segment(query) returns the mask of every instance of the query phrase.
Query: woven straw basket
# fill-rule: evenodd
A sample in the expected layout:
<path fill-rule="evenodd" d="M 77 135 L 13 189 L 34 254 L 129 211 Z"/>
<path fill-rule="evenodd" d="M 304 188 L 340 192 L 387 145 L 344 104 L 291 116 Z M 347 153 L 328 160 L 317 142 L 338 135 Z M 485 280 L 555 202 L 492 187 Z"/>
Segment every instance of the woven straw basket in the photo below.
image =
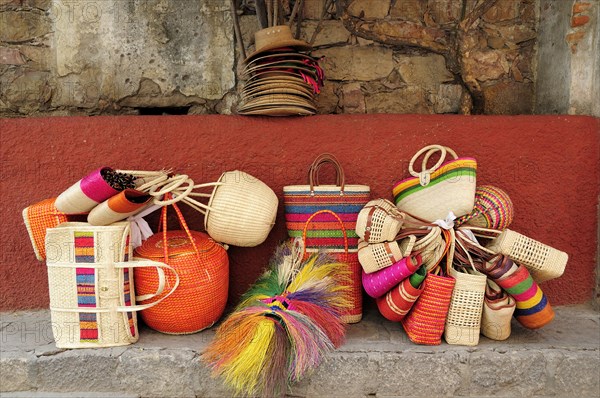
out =
<path fill-rule="evenodd" d="M 125 219 L 130 216 L 135 214 L 144 209 L 152 199 L 150 195 L 135 189 L 125 189 L 107 200 L 99 204 L 91 210 L 88 216 L 88 223 L 99 226 L 111 224 Z"/>
<path fill-rule="evenodd" d="M 24 209 L 22 213 L 23 219 L 29 235 L 36 258 L 40 261 L 46 260 L 45 238 L 47 229 L 55 227 L 65 222 L 69 221 L 69 216 L 57 210 L 55 206 L 55 199 L 47 199 Z"/>
<path fill-rule="evenodd" d="M 172 296 L 155 306 L 141 312 L 142 319 L 150 327 L 165 334 L 188 334 L 195 333 L 211 326 L 218 321 L 224 311 L 228 296 L 229 276 L 229 263 L 226 250 L 205 233 L 190 231 L 177 205 L 173 204 L 183 230 L 169 231 L 164 230 L 152 236 L 136 249 L 136 256 L 165 262 L 175 269 L 181 280 L 179 289 Z M 156 290 L 156 282 L 155 269 L 136 269 L 135 274 L 136 287 L 141 294 Z M 167 207 L 162 208 L 162 226 L 167 226 Z M 175 281 L 168 279 L 169 285 Z"/>
<path fill-rule="evenodd" d="M 131 257 L 131 249 L 129 245 L 130 226 L 127 221 L 108 226 L 98 227 L 83 223 L 64 223 L 55 228 L 48 229 L 46 240 L 48 277 L 51 317 L 56 346 L 60 348 L 89 348 L 119 346 L 134 343 L 138 338 L 136 311 L 144 310 L 161 301 L 148 305 L 136 305 L 136 300 L 148 299 L 163 294 L 161 299 L 169 296 L 177 288 L 179 281 L 172 268 L 162 263 L 153 261 L 128 261 Z M 157 276 L 156 290 L 144 296 L 135 296 L 133 277 L 133 269 L 152 268 Z M 165 295 L 165 268 L 175 275 L 171 288 Z"/>
<path fill-rule="evenodd" d="M 232 245 L 244 247 L 256 246 L 264 242 L 275 223 L 278 205 L 278 198 L 271 188 L 256 178 L 244 172 L 237 170 L 223 173 L 219 179 L 211 195 L 205 215 L 205 228 L 208 233 L 215 241 Z"/>
<path fill-rule="evenodd" d="M 525 266 L 530 272 L 535 281 L 540 283 L 560 277 L 564 272 L 568 259 L 568 254 L 556 249 L 509 229 L 502 231 L 471 227 L 472 230 L 498 234 L 493 240 L 486 245 L 487 249 L 497 253 L 506 255 L 517 263 Z"/>
<path fill-rule="evenodd" d="M 388 267 L 397 262 L 411 253 L 416 237 L 411 236 L 398 243 L 397 241 L 369 244 L 361 240 L 358 247 L 358 258 L 365 273 L 372 273 L 382 269 Z"/>
<path fill-rule="evenodd" d="M 459 272 L 454 269 L 450 269 L 450 275 L 455 278 L 456 282 L 453 290 L 445 326 L 444 336 L 447 343 L 458 345 L 474 346 L 478 344 L 479 340 L 482 313 L 486 283 L 486 276 L 478 272 L 474 274 Z"/>
<path fill-rule="evenodd" d="M 394 199 L 397 207 L 402 211 L 431 222 L 440 219 L 445 219 L 451 210 L 457 218 L 472 212 L 475 196 L 477 163 L 475 159 L 463 157 L 459 158 L 452 149 L 438 145 L 431 145 L 421 149 L 414 155 L 409 164 L 409 173 L 413 176 L 397 183 L 393 189 Z M 434 166 L 428 169 L 427 164 L 430 157 L 437 152 L 441 153 L 440 158 Z M 425 153 L 422 165 L 422 171 L 418 172 L 414 170 L 414 165 L 417 159 Z M 444 162 L 448 152 L 455 160 Z"/>
<path fill-rule="evenodd" d="M 412 255 L 404 258 L 390 266 L 376 272 L 368 274 L 363 272 L 362 277 L 362 284 L 365 291 L 368 295 L 374 298 L 378 298 L 382 296 L 392 289 L 396 285 L 417 271 L 421 265 L 421 256 L 417 253 L 416 255 Z"/>
<path fill-rule="evenodd" d="M 488 279 L 487 283 L 482 315 L 481 326 L 481 333 L 485 336 L 491 339 L 500 341 L 505 340 L 511 335 L 511 321 L 515 308 L 515 300 L 505 292 L 495 283 Z"/>
<path fill-rule="evenodd" d="M 399 211 L 392 202 L 382 199 L 369 201 L 359 213 L 356 225 L 356 234 L 363 240 L 368 243 L 379 243 L 387 241 L 393 241 L 403 225 L 404 219 L 404 214 Z"/>

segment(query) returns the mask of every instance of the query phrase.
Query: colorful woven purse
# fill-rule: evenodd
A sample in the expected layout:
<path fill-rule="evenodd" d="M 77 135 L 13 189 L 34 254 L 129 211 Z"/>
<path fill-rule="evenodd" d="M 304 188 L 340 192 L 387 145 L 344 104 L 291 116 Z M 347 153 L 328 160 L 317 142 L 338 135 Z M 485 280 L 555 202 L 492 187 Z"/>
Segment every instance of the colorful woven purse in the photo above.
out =
<path fill-rule="evenodd" d="M 23 210 L 22 214 L 36 258 L 40 261 L 45 261 L 46 257 L 45 239 L 47 229 L 56 227 L 62 223 L 72 221 L 78 221 L 78 218 L 83 217 L 85 220 L 85 215 L 78 216 L 66 214 L 57 210 L 55 206 L 56 199 L 50 198 L 29 206 Z"/>
<path fill-rule="evenodd" d="M 167 207 L 162 208 L 160 233 L 153 235 L 134 251 L 137 257 L 166 262 L 180 275 L 180 288 L 167 299 L 156 305 L 141 312 L 142 319 L 150 327 L 160 332 L 170 334 L 188 334 L 197 332 L 211 326 L 219 320 L 225 308 L 228 296 L 229 276 L 229 264 L 226 250 L 206 234 L 194 231 L 190 231 L 177 205 L 173 204 L 182 230 L 167 231 Z M 135 269 L 136 288 L 140 294 L 154 291 L 156 287 L 156 272 L 151 269 Z M 172 285 L 175 281 L 168 278 L 167 282 Z M 156 300 L 162 300 L 163 296 L 158 296 Z"/>
<path fill-rule="evenodd" d="M 335 212 L 342 221 L 347 234 L 350 253 L 358 248 L 358 237 L 355 230 L 359 211 L 369 202 L 370 194 L 370 187 L 362 185 L 349 185 L 345 184 L 344 172 L 340 164 L 332 154 L 322 154 L 316 158 L 309 170 L 309 185 L 299 185 L 285 186 L 283 190 L 285 210 L 286 224 L 289 236 L 293 238 L 302 237 L 304 227 L 307 221 L 313 214 L 322 210 L 329 210 Z M 305 245 L 310 249 L 321 248 L 331 250 L 344 251 L 345 240 L 338 221 L 325 213 L 321 213 L 312 219 L 311 227 L 307 233 Z M 318 185 L 318 174 L 321 167 L 327 164 L 333 165 L 336 171 L 337 185 Z"/>
<path fill-rule="evenodd" d="M 131 261 L 130 232 L 130 222 L 121 222 L 106 226 L 92 226 L 86 223 L 67 222 L 48 230 L 46 235 L 47 263 L 52 328 L 57 348 L 89 348 L 117 346 L 131 344 L 138 340 L 137 319 L 136 312 L 147 309 L 168 298 L 178 287 L 179 277 L 170 266 L 157 261 Z M 132 279 L 134 270 L 151 269 L 155 278 L 154 289 L 141 296 L 136 296 Z M 158 300 L 150 304 L 136 306 L 136 301 L 148 300 L 157 296 Z M 167 292 L 165 270 L 169 270 L 171 285 Z"/>
<path fill-rule="evenodd" d="M 412 158 L 409 165 L 409 173 L 413 176 L 398 182 L 393 188 L 394 201 L 397 207 L 402 211 L 431 222 L 440 219 L 445 219 L 451 211 L 457 217 L 471 213 L 474 205 L 477 163 L 475 159 L 464 157 L 459 158 L 452 149 L 438 145 L 430 145 L 419 150 Z M 427 164 L 430 157 L 440 151 L 440 158 L 434 166 L 428 169 Z M 418 172 L 414 171 L 414 165 L 417 159 L 425 153 L 422 165 L 422 171 Z M 445 161 L 447 152 L 453 156 L 455 160 Z"/>
<path fill-rule="evenodd" d="M 441 258 L 429 274 L 425 277 L 423 291 L 411 310 L 401 321 L 402 325 L 410 340 L 416 344 L 429 345 L 437 345 L 441 344 L 441 337 L 444 332 L 446 319 L 451 299 L 452 293 L 455 283 L 455 279 L 451 277 L 437 274 L 442 272 L 442 268 L 439 263 L 443 260 Z M 452 251 L 449 250 L 452 243 L 452 237 L 449 231 L 443 230 L 443 234 L 445 238 L 445 244 L 444 253 L 447 257 L 446 264 L 452 264 Z M 446 272 L 448 272 L 448 265 L 446 265 Z"/>
<path fill-rule="evenodd" d="M 320 210 L 309 217 L 303 229 L 302 238 L 305 243 L 308 239 L 308 235 L 309 227 L 314 219 L 324 219 L 328 221 L 335 220 L 342 232 L 343 244 L 344 250 L 341 252 L 337 250 L 307 248 L 304 243 L 304 259 L 308 258 L 316 252 L 322 251 L 328 253 L 330 257 L 338 262 L 346 264 L 349 270 L 347 277 L 341 278 L 337 281 L 341 285 L 345 287 L 346 297 L 350 305 L 348 309 L 343 312 L 341 318 L 344 323 L 358 323 L 362 318 L 362 306 L 363 302 L 361 276 L 362 269 L 358 260 L 358 253 L 349 250 L 349 241 L 345 227 L 341 217 L 331 210 Z"/>

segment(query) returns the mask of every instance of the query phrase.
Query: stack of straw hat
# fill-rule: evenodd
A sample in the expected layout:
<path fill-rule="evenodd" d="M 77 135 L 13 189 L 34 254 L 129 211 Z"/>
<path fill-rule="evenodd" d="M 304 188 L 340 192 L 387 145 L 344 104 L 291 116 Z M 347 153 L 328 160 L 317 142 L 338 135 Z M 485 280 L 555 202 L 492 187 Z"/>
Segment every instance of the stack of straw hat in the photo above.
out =
<path fill-rule="evenodd" d="M 316 113 L 315 97 L 320 91 L 324 78 L 322 69 L 318 66 L 318 60 L 303 52 L 311 48 L 308 43 L 293 38 L 290 28 L 286 25 L 278 25 L 255 32 L 256 51 L 245 60 L 245 68 L 242 77 L 247 80 L 241 92 L 238 113 L 244 115 L 288 116 L 295 115 L 311 115 Z"/>

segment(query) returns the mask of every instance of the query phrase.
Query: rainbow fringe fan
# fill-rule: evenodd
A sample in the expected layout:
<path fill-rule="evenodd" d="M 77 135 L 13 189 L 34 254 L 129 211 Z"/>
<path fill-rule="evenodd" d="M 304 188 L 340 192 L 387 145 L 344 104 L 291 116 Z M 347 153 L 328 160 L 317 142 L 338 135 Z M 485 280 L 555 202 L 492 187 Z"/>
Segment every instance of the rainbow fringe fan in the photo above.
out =
<path fill-rule="evenodd" d="M 325 254 L 316 254 L 301 262 L 303 252 L 296 241 L 279 247 L 270 262 L 270 269 L 266 271 L 242 298 L 241 302 L 235 310 L 219 327 L 214 340 L 201 357 L 212 370 L 214 376 L 221 376 L 227 384 L 233 388 L 237 395 L 264 396 L 279 396 L 286 392 L 287 385 L 297 381 L 321 363 L 325 355 L 341 345 L 345 334 L 345 326 L 340 320 L 340 312 L 349 306 L 345 290 L 338 281 L 347 276 L 346 265 L 333 260 Z"/>

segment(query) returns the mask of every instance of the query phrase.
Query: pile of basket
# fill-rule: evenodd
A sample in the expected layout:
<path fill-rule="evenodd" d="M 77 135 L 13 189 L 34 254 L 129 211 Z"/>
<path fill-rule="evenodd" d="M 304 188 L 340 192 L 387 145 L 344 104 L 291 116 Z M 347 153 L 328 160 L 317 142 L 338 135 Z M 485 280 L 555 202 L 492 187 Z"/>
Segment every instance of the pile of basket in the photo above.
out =
<path fill-rule="evenodd" d="M 372 200 L 359 213 L 355 231 L 359 237 L 359 260 L 363 269 L 362 282 L 366 293 L 375 299 L 382 315 L 389 320 L 401 323 L 410 340 L 417 344 L 440 345 L 442 334 L 448 344 L 478 345 L 480 333 L 493 340 L 505 340 L 510 336 L 512 316 L 525 328 L 538 329 L 552 321 L 555 312 L 538 284 L 562 276 L 568 259 L 567 254 L 507 228 L 513 220 L 513 205 L 505 190 L 489 185 L 476 186 L 477 161 L 473 158 L 459 157 L 450 148 L 432 144 L 418 151 L 409 164 L 410 177 L 399 181 L 393 188 L 395 204 L 385 199 Z M 421 171 L 415 171 L 415 162 L 422 156 Z M 435 166 L 428 168 L 431 157 L 438 157 Z"/>
<path fill-rule="evenodd" d="M 87 175 L 58 196 L 29 206 L 22 213 L 37 259 L 47 262 L 51 312 L 56 345 L 61 348 L 104 347 L 130 344 L 138 340 L 137 314 L 139 310 L 146 324 L 157 331 L 170 334 L 194 333 L 211 326 L 222 316 L 228 297 L 229 273 L 227 245 L 256 246 L 264 241 L 274 225 L 278 204 L 277 196 L 266 184 L 242 171 L 225 172 L 216 182 L 196 184 L 186 175 L 176 175 L 163 171 L 148 172 L 115 170 L 109 167 L 103 167 Z M 177 204 L 185 203 L 204 215 L 205 232 L 191 231 Z M 157 210 L 161 211 L 159 226 L 155 235 L 143 217 Z M 167 210 L 171 206 L 180 226 L 180 230 L 168 230 Z M 197 192 L 206 188 L 212 189 L 210 193 Z"/>

